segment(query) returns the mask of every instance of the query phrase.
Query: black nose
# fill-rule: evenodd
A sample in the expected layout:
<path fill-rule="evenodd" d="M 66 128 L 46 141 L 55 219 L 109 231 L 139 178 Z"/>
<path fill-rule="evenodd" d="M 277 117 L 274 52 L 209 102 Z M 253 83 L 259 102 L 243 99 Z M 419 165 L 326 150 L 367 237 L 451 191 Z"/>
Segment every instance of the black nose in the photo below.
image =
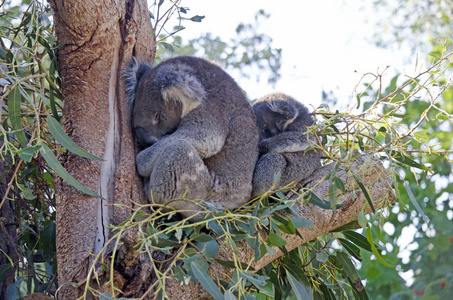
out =
<path fill-rule="evenodd" d="M 148 135 L 143 128 L 138 128 L 136 131 L 136 135 L 139 143 L 142 148 L 146 148 L 153 145 L 153 144 L 157 142 L 158 139 L 156 137 Z"/>

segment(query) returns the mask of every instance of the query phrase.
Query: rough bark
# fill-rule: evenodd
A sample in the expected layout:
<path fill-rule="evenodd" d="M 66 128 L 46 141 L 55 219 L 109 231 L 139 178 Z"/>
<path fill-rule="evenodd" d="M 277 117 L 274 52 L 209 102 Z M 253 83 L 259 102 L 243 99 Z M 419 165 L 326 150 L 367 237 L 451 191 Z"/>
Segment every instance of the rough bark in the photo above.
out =
<path fill-rule="evenodd" d="M 145 202 L 140 181 L 136 174 L 134 161 L 135 149 L 130 130 L 130 115 L 123 89 L 121 71 L 133 55 L 152 64 L 155 52 L 155 45 L 146 0 L 110 1 L 72 0 L 51 0 L 49 2 L 54 11 L 55 26 L 58 43 L 63 46 L 58 50 L 59 71 L 62 79 L 62 91 L 64 104 L 63 115 L 63 127 L 70 137 L 80 146 L 104 160 L 101 162 L 88 160 L 69 153 L 60 154 L 60 159 L 67 171 L 81 183 L 92 191 L 102 196 L 102 200 L 82 194 L 64 182 L 58 181 L 56 185 L 57 213 L 57 251 L 59 282 L 61 288 L 58 294 L 60 299 L 76 299 L 81 293 L 70 282 L 81 283 L 86 277 L 88 268 L 92 260 L 90 253 L 99 253 L 109 237 L 108 224 L 118 224 L 131 213 L 126 209 L 113 208 L 113 203 L 131 206 L 131 200 L 141 203 Z"/>

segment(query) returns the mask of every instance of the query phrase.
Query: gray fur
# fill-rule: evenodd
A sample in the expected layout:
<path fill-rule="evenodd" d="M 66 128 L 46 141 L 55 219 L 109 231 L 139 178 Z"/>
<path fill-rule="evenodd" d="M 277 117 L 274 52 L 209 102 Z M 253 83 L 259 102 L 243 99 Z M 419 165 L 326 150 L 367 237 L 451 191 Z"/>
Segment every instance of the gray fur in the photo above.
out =
<path fill-rule="evenodd" d="M 253 171 L 258 157 L 258 132 L 253 111 L 241 90 L 230 76 L 217 66 L 203 59 L 182 56 L 164 61 L 146 73 L 137 83 L 132 110 L 132 127 L 143 150 L 136 157 L 137 172 L 144 178 L 146 195 L 156 203 L 167 204 L 178 209 L 185 209 L 184 216 L 190 216 L 201 209 L 197 204 L 206 204 L 210 207 L 234 209 L 249 201 L 251 196 Z M 197 201 L 191 203 L 182 199 Z"/>
<path fill-rule="evenodd" d="M 280 93 L 276 93 L 265 96 L 254 103 L 253 108 L 257 121 L 258 128 L 260 133 L 260 140 L 259 144 L 260 156 L 254 172 L 252 197 L 260 196 L 271 188 L 274 182 L 275 175 L 280 172 L 280 179 L 276 184 L 275 188 L 282 188 L 292 183 L 299 182 L 311 175 L 320 165 L 321 151 L 312 149 L 306 150 L 316 143 L 314 136 L 309 136 L 311 143 L 307 140 L 306 132 L 308 127 L 314 125 L 314 118 L 310 115 L 308 110 L 304 105 L 288 95 Z"/>
<path fill-rule="evenodd" d="M 133 56 L 128 66 L 124 69 L 122 73 L 125 83 L 125 90 L 127 97 L 129 105 L 132 107 L 134 103 L 135 95 L 138 83 L 143 75 L 152 68 L 146 64 L 141 62 L 134 57 Z"/>

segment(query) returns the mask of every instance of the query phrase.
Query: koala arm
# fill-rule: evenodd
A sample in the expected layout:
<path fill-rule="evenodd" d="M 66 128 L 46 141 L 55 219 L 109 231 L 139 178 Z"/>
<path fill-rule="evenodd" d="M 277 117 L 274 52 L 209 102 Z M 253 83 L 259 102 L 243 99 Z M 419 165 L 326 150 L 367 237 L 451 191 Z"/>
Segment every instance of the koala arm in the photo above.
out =
<path fill-rule="evenodd" d="M 147 177 L 151 175 L 155 164 L 164 151 L 167 151 L 169 146 L 178 143 L 182 140 L 193 146 L 197 151 L 201 159 L 204 159 L 212 156 L 218 153 L 223 147 L 225 140 L 222 134 L 218 134 L 215 130 L 203 130 L 200 126 L 196 129 L 184 128 L 179 129 L 172 134 L 160 139 L 154 144 L 138 153 L 136 157 L 136 165 L 138 173 L 143 177 Z"/>
<path fill-rule="evenodd" d="M 301 132 L 297 131 L 285 131 L 274 136 L 263 140 L 259 143 L 259 147 L 260 153 L 266 153 L 273 152 L 277 153 L 292 152 L 297 152 L 304 151 L 312 145 L 310 144 L 316 143 L 313 136 L 312 138 L 312 143 L 308 142 L 306 138 L 306 135 Z"/>

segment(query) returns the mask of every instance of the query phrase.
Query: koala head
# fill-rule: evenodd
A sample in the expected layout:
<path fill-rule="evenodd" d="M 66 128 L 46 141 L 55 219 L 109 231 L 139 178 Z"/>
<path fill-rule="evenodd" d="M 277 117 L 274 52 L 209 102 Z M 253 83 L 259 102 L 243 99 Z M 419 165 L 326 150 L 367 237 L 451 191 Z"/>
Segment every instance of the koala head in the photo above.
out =
<path fill-rule="evenodd" d="M 275 94 L 271 94 L 260 99 L 253 104 L 253 110 L 255 114 L 259 131 L 260 141 L 271 137 L 288 129 L 288 126 L 294 122 L 300 113 L 297 100 L 294 99 L 284 94 L 276 93 Z M 308 112 L 306 112 L 307 116 Z"/>
<path fill-rule="evenodd" d="M 131 118 L 133 131 L 141 147 L 145 148 L 153 145 L 156 141 L 165 136 L 174 132 L 178 127 L 183 118 L 200 104 L 201 104 L 206 96 L 206 92 L 194 71 L 191 67 L 185 64 L 177 63 L 167 63 L 163 62 L 154 68 L 147 64 L 139 61 L 133 58 L 128 67 L 126 67 L 123 73 L 125 81 L 125 88 L 131 108 L 132 116 Z"/>

